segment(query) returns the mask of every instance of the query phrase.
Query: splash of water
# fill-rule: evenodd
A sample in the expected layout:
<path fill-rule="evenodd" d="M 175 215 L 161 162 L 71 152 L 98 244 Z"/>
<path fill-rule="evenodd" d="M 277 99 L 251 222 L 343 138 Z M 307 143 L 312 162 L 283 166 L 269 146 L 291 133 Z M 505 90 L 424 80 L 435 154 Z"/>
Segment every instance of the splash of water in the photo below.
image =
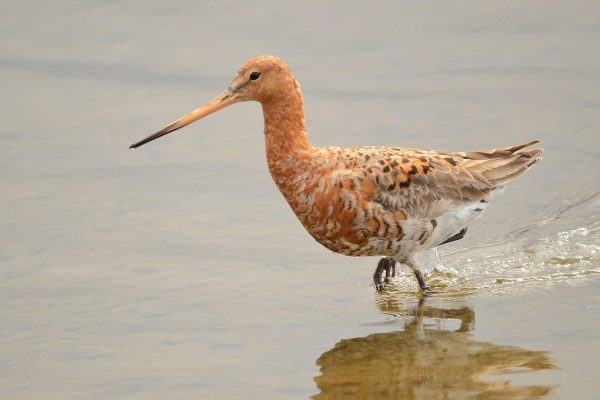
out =
<path fill-rule="evenodd" d="M 515 289 L 525 289 L 534 284 L 551 284 L 559 281 L 583 279 L 592 276 L 600 276 L 600 223 L 594 223 L 587 226 L 582 226 L 534 239 L 509 240 L 505 238 L 502 242 L 491 243 L 464 249 L 448 254 L 442 259 L 437 250 L 424 253 L 419 256 L 419 261 L 433 290 L 446 288 L 463 292 L 470 290 L 485 288 L 495 293 Z M 404 268 L 396 282 L 398 291 L 414 289 L 410 271 Z"/>

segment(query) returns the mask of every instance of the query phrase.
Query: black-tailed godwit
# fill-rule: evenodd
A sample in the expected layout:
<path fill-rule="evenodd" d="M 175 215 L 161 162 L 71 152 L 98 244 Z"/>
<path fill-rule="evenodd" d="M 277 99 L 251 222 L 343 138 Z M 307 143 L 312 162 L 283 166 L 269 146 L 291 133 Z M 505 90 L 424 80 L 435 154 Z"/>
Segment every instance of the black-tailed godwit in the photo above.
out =
<path fill-rule="evenodd" d="M 395 262 L 407 264 L 414 273 L 422 290 L 428 289 L 414 255 L 420 252 L 463 237 L 470 222 L 484 211 L 488 204 L 491 192 L 505 185 L 525 172 L 540 159 L 541 149 L 523 150 L 537 141 L 515 146 L 482 151 L 464 152 L 435 151 L 397 147 L 313 147 L 308 140 L 304 122 L 303 99 L 300 87 L 285 62 L 274 56 L 259 56 L 244 63 L 227 89 L 205 105 L 184 116 L 162 130 L 129 147 L 133 149 L 185 126 L 201 118 L 237 102 L 254 100 L 262 103 L 267 163 L 273 179 L 299 220 L 316 241 L 334 252 L 352 256 L 382 256 L 374 275 L 375 286 L 380 289 L 395 273 Z"/>

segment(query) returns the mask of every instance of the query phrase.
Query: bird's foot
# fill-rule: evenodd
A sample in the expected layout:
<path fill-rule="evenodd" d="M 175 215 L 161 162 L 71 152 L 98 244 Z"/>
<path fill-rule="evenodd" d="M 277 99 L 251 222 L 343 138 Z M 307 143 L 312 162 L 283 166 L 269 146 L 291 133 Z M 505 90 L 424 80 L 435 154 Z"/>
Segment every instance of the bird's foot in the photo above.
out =
<path fill-rule="evenodd" d="M 383 291 L 386 285 L 390 282 L 390 278 L 397 276 L 396 275 L 396 261 L 391 257 L 383 257 L 379 262 L 375 271 L 373 278 L 375 285 L 377 291 Z"/>

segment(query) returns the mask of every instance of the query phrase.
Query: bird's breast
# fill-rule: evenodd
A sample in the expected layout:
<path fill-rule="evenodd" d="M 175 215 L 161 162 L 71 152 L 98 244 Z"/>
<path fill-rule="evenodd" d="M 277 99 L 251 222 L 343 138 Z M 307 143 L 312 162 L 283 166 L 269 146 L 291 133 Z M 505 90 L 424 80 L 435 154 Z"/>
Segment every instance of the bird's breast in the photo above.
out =
<path fill-rule="evenodd" d="M 321 244 L 332 251 L 348 255 L 377 255 L 384 251 L 392 254 L 398 250 L 395 244 L 404 237 L 400 222 L 407 217 L 402 211 L 387 212 L 379 205 L 373 202 L 375 187 L 371 181 L 338 169 L 320 165 L 320 168 L 291 171 L 287 174 L 273 174 L 273 178 L 295 214 L 308 232 Z"/>

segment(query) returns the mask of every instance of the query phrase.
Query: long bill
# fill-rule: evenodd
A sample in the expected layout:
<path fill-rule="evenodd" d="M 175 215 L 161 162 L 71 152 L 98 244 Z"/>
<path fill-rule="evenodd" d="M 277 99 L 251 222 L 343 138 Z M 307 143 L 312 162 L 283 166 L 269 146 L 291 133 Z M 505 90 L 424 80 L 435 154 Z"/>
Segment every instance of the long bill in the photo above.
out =
<path fill-rule="evenodd" d="M 130 146 L 129 149 L 135 149 L 149 142 L 175 131 L 195 121 L 235 103 L 239 101 L 239 97 L 236 93 L 232 93 L 230 90 L 226 90 L 209 102 L 177 120 L 165 128 Z"/>

